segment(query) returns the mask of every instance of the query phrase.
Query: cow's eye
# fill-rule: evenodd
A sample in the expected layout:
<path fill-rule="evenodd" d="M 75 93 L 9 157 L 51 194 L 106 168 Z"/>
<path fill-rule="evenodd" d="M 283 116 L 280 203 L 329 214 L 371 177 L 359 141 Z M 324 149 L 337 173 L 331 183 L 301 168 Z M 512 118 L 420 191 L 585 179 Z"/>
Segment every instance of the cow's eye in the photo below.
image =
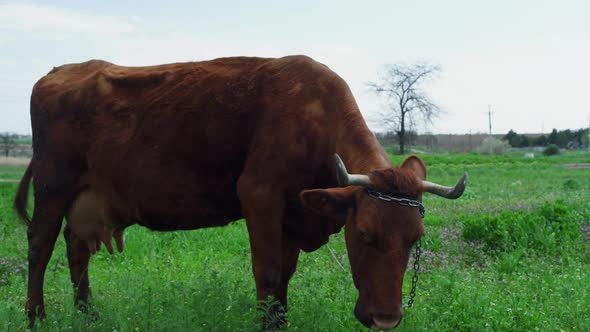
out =
<path fill-rule="evenodd" d="M 359 229 L 359 236 L 362 241 L 369 244 L 373 242 L 373 237 L 365 231 Z"/>

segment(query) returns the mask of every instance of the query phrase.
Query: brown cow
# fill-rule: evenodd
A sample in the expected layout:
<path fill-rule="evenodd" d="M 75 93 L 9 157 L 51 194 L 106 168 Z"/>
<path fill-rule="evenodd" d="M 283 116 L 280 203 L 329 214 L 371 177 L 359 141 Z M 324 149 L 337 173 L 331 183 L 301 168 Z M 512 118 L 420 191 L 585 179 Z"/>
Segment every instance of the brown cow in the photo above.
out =
<path fill-rule="evenodd" d="M 424 232 L 419 209 L 376 198 L 375 192 L 420 201 L 423 191 L 451 198 L 460 196 L 465 186 L 465 177 L 453 189 L 426 182 L 426 167 L 418 157 L 410 157 L 398 168 L 394 168 L 368 128 L 346 83 L 327 67 L 303 55 L 275 59 L 240 57 L 146 67 L 124 67 L 97 60 L 55 68 L 35 84 L 31 98 L 31 110 L 34 156 L 20 184 L 15 200 L 16 211 L 26 220 L 27 191 L 32 177 L 35 194 L 34 214 L 28 225 L 29 259 L 28 293 L 26 309 L 32 325 L 37 317 L 44 318 L 43 279 L 64 216 L 70 218 L 64 232 L 76 303 L 85 303 L 89 295 L 88 265 L 91 252 L 103 241 L 110 242 L 111 231 L 119 241 L 125 227 L 136 223 L 157 231 L 185 230 L 224 225 L 245 217 L 249 234 L 254 277 L 259 301 L 273 295 L 286 309 L 288 283 L 295 270 L 300 250 L 314 251 L 327 242 L 330 235 L 344 227 L 354 283 L 360 292 L 354 315 L 368 328 L 385 329 L 396 327 L 402 316 L 401 287 L 410 249 Z M 347 174 L 344 164 L 355 174 Z"/>

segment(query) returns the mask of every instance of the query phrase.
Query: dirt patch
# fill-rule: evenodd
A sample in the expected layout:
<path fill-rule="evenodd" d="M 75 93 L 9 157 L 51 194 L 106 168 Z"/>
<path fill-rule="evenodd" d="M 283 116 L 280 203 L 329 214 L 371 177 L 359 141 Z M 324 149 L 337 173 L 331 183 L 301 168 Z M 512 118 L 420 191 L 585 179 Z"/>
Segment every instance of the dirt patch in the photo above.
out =
<path fill-rule="evenodd" d="M 0 157 L 0 166 L 27 166 L 30 162 L 30 158 L 14 157 Z"/>
<path fill-rule="evenodd" d="M 586 169 L 590 168 L 590 163 L 573 163 L 571 164 L 565 164 L 565 167 L 569 169 Z"/>

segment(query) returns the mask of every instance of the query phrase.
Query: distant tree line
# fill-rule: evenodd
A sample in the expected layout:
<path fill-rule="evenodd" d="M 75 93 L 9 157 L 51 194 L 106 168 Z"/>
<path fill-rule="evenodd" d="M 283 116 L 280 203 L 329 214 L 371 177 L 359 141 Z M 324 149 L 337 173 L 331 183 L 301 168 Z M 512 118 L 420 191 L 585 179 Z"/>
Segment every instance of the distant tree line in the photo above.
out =
<path fill-rule="evenodd" d="M 589 132 L 588 129 L 581 129 L 574 131 L 568 129 L 560 131 L 553 129 L 551 133 L 548 136 L 543 134 L 536 136 L 519 134 L 512 130 L 509 131 L 502 139 L 507 140 L 512 147 L 547 146 L 551 144 L 555 144 L 561 148 L 573 148 L 573 149 L 588 145 L 588 136 Z"/>
<path fill-rule="evenodd" d="M 387 146 L 396 145 L 400 143 L 400 131 L 393 132 L 395 131 L 388 131 L 386 132 L 374 132 L 377 139 L 383 146 Z M 405 143 L 409 146 L 413 145 L 418 135 L 415 131 L 411 130 L 407 130 L 404 134 L 404 139 Z"/>
<path fill-rule="evenodd" d="M 435 151 L 466 152 L 473 151 L 482 145 L 484 140 L 490 136 L 486 133 L 462 134 L 437 134 L 427 133 L 419 134 L 415 131 L 411 130 L 406 132 L 406 141 L 407 151 L 415 151 L 415 149 L 427 151 Z M 510 147 L 520 148 L 533 147 L 546 147 L 552 144 L 565 149 L 569 148 L 574 149 L 582 147 L 588 147 L 588 129 L 570 130 L 565 130 L 559 131 L 555 129 L 549 134 L 519 134 L 511 129 L 507 135 L 493 135 L 495 139 L 507 141 Z M 381 145 L 391 150 L 392 153 L 399 153 L 395 146 L 399 144 L 400 137 L 398 132 L 394 131 L 376 132 L 374 134 Z"/>
<path fill-rule="evenodd" d="M 0 156 L 4 157 L 15 156 L 24 156 L 28 157 L 32 154 L 31 145 L 31 135 L 20 135 L 16 133 L 8 132 L 0 132 Z"/>
<path fill-rule="evenodd" d="M 17 145 L 17 143 L 18 135 L 14 133 L 4 132 L 0 134 L 0 151 L 3 156 L 8 157 L 10 153 Z"/>

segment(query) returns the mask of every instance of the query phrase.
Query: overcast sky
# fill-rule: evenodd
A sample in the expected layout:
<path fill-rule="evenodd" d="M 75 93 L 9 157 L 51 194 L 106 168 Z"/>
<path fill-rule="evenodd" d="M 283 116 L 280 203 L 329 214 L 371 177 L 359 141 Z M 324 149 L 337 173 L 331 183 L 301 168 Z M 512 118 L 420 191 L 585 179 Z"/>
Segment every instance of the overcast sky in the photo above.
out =
<path fill-rule="evenodd" d="M 30 133 L 29 101 L 31 86 L 54 66 L 93 59 L 101 59 L 124 65 L 136 66 L 200 60 L 236 55 L 275 57 L 293 54 L 306 54 L 327 65 L 348 82 L 363 113 L 372 128 L 380 129 L 374 115 L 385 103 L 366 89 L 366 82 L 376 79 L 383 64 L 425 62 L 440 65 L 443 72 L 425 88 L 446 112 L 432 125 L 420 129 L 438 133 L 487 132 L 488 123 L 487 110 L 491 104 L 493 132 L 501 134 L 513 129 L 520 133 L 549 132 L 552 128 L 575 129 L 588 126 L 590 119 L 590 0 L 544 1 L 540 0 L 446 1 L 318 1 L 223 1 L 0 1 L 0 131 Z"/>

